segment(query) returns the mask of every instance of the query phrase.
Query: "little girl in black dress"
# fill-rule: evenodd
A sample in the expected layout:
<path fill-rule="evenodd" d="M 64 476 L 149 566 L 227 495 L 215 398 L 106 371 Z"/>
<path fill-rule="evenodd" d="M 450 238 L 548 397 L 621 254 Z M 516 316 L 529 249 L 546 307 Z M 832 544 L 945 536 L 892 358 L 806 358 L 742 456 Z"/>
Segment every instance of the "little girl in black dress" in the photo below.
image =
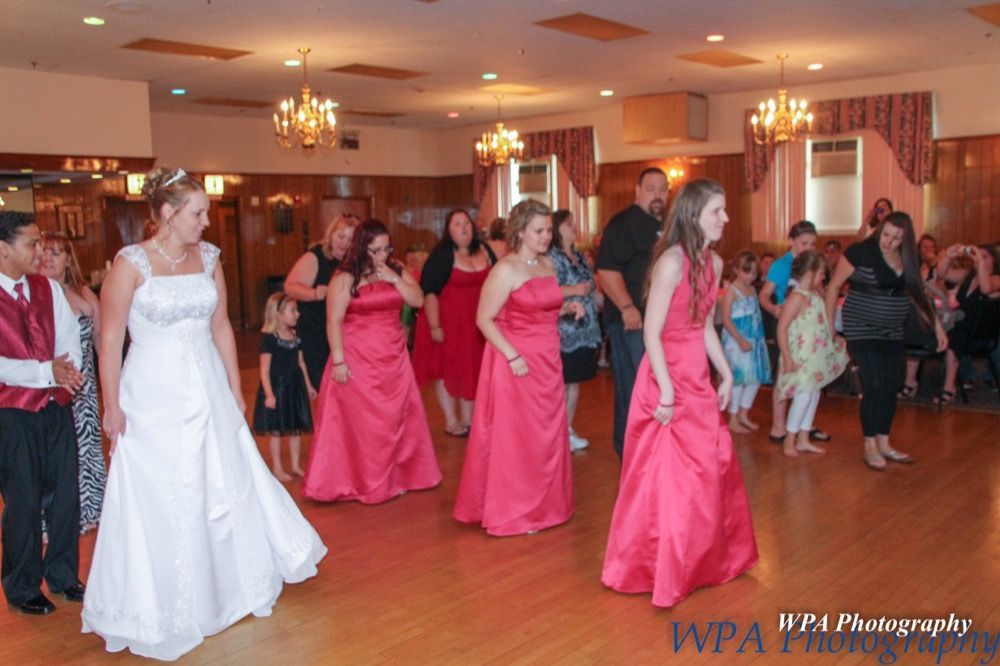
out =
<path fill-rule="evenodd" d="M 254 430 L 259 435 L 268 435 L 272 461 L 272 473 L 282 482 L 293 479 L 282 467 L 280 444 L 282 436 L 289 436 L 292 473 L 298 476 L 305 474 L 300 466 L 301 434 L 313 431 L 309 400 L 316 398 L 317 392 L 310 382 L 301 349 L 301 340 L 295 335 L 295 326 L 299 317 L 297 302 L 286 294 L 277 293 L 270 296 L 265 307 L 260 348 L 260 383 L 253 418 Z"/>

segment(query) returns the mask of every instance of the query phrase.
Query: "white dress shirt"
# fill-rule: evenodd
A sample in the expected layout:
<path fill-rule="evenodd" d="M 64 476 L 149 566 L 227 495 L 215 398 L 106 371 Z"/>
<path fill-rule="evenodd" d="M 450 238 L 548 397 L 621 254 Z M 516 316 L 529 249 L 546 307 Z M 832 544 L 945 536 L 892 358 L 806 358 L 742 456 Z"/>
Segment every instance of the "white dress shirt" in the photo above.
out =
<path fill-rule="evenodd" d="M 55 339 L 54 344 L 54 358 L 68 353 L 75 366 L 80 369 L 82 356 L 79 323 L 66 298 L 61 285 L 53 279 L 48 278 L 52 290 Z M 0 356 L 0 382 L 12 386 L 41 389 L 54 387 L 57 385 L 53 377 L 51 359 L 43 362 L 35 360 L 13 359 Z M 16 301 L 18 297 L 14 286 L 19 283 L 23 284 L 23 291 L 25 298 L 31 301 L 30 287 L 25 276 L 18 280 L 14 280 L 0 271 L 0 286 Z"/>

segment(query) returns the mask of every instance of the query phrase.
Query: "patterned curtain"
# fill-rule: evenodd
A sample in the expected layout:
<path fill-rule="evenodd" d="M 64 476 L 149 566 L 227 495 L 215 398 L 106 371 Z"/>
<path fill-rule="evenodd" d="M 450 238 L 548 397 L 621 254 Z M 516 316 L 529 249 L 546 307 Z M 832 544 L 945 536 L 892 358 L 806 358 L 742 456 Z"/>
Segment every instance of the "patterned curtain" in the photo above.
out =
<path fill-rule="evenodd" d="M 918 92 L 823 101 L 814 104 L 814 135 L 834 135 L 864 129 L 872 129 L 880 135 L 891 149 L 900 167 L 910 182 L 917 186 L 931 181 L 933 173 L 933 103 L 932 92 Z M 769 145 L 760 146 L 754 143 L 749 122 L 753 110 L 748 110 L 745 115 L 745 171 L 747 188 L 753 192 L 760 188 L 773 161 L 774 149 Z"/>
<path fill-rule="evenodd" d="M 596 169 L 594 153 L 594 141 L 593 126 L 529 133 L 520 136 L 524 143 L 523 160 L 546 158 L 550 155 L 555 154 L 560 163 L 566 170 L 570 181 L 582 196 L 591 196 L 596 194 Z M 475 203 L 480 203 L 486 191 L 489 180 L 495 166 L 483 167 L 473 155 L 473 195 Z"/>

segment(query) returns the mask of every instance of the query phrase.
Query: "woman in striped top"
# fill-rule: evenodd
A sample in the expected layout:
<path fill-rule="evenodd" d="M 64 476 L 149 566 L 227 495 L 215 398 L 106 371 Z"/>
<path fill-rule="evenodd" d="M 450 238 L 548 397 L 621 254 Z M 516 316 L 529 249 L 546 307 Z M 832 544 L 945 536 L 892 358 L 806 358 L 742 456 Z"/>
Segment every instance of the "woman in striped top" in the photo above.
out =
<path fill-rule="evenodd" d="M 924 291 L 919 268 L 920 264 L 911 217 L 904 212 L 892 212 L 879 223 L 870 237 L 849 247 L 839 261 L 826 292 L 828 319 L 832 328 L 838 291 L 846 281 L 850 288 L 842 310 L 844 334 L 850 354 L 858 366 L 863 390 L 860 411 L 864 441 L 864 462 L 873 469 L 883 470 L 888 460 L 903 463 L 913 462 L 912 457 L 890 447 L 889 436 L 904 366 L 903 330 L 911 306 L 925 322 L 934 322 L 939 352 L 947 347 L 947 338 Z"/>

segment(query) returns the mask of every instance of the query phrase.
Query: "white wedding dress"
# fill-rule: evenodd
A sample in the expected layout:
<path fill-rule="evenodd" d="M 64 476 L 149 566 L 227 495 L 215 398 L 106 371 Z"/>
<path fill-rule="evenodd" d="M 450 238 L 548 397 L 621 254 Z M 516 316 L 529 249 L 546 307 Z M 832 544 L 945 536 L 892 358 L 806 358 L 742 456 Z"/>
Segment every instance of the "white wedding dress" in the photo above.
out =
<path fill-rule="evenodd" d="M 131 344 L 121 377 L 120 401 L 127 425 L 112 458 L 101 519 L 83 606 L 83 631 L 98 633 L 112 653 L 126 648 L 140 656 L 174 660 L 247 615 L 268 616 L 285 582 L 300 582 L 317 574 L 316 565 L 327 552 L 320 538 L 261 459 L 254 439 L 232 395 L 223 363 L 211 336 L 210 319 L 219 299 L 212 275 L 220 250 L 204 241 L 200 246 L 205 273 L 152 277 L 147 255 L 139 245 L 128 246 L 120 252 L 145 278 L 134 294 L 128 321 Z"/>

